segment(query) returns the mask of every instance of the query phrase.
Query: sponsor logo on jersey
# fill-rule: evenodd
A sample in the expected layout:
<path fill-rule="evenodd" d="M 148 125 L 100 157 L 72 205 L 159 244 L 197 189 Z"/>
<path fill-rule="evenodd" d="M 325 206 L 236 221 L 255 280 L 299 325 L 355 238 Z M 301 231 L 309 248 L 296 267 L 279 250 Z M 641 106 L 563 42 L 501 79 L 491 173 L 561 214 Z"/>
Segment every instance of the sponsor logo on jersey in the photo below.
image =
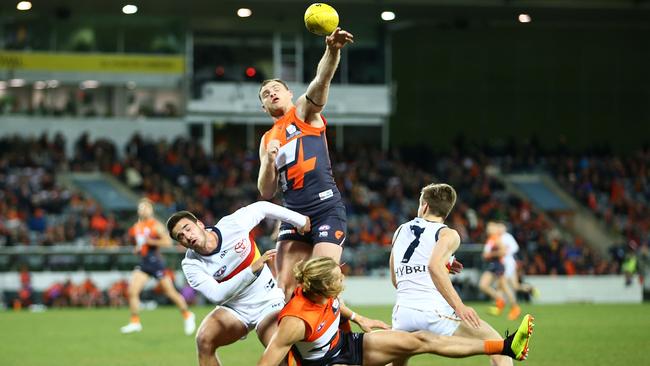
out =
<path fill-rule="evenodd" d="M 278 235 L 280 236 L 285 235 L 289 235 L 297 233 L 295 229 L 288 229 L 286 230 L 280 230 Z"/>
<path fill-rule="evenodd" d="M 224 265 L 216 272 L 215 273 L 213 277 L 221 277 L 225 272 L 227 267 Z"/>
<path fill-rule="evenodd" d="M 292 138 L 302 133 L 301 131 L 297 129 L 296 125 L 292 123 L 293 124 L 289 124 L 286 128 L 286 138 L 287 140 Z"/>
<path fill-rule="evenodd" d="M 332 189 L 329 189 L 325 191 L 319 193 L 319 197 L 321 201 L 324 200 L 331 198 L 334 194 Z"/>
<path fill-rule="evenodd" d="M 270 290 L 274 288 L 275 287 L 275 283 L 273 279 L 270 279 L 265 286 L 264 286 L 266 290 Z"/>
<path fill-rule="evenodd" d="M 321 225 L 318 229 L 319 231 L 323 231 L 330 230 L 331 227 L 328 225 Z"/>
<path fill-rule="evenodd" d="M 339 310 L 340 306 L 339 300 L 338 299 L 334 299 L 332 305 L 332 309 L 335 315 Z"/>
<path fill-rule="evenodd" d="M 397 267 L 395 271 L 396 275 L 399 276 L 417 273 L 427 273 L 427 265 L 417 265 L 413 266 L 407 265 L 402 265 L 398 267 Z"/>
<path fill-rule="evenodd" d="M 223 259 L 228 252 L 230 250 L 225 249 L 227 250 L 223 250 L 220 254 L 220 258 Z"/>
<path fill-rule="evenodd" d="M 316 333 L 320 332 L 323 328 L 325 325 L 325 321 L 323 321 L 323 322 L 319 324 L 316 330 Z"/>
<path fill-rule="evenodd" d="M 319 233 L 319 237 L 327 237 L 329 233 L 328 231 L 320 231 Z"/>
<path fill-rule="evenodd" d="M 235 252 L 239 254 L 243 252 L 246 248 L 246 246 L 245 239 L 241 239 L 235 246 L 234 248 Z"/>

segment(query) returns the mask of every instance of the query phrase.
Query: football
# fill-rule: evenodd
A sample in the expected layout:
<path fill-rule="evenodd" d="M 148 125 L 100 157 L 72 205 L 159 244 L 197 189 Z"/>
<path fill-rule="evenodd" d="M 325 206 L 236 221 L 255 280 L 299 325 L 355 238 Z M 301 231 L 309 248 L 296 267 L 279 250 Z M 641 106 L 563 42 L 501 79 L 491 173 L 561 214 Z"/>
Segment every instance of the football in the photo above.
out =
<path fill-rule="evenodd" d="M 314 3 L 307 8 L 304 17 L 305 25 L 309 32 L 322 36 L 326 36 L 332 33 L 338 25 L 339 21 L 339 16 L 335 9 L 329 5 L 322 3 Z"/>

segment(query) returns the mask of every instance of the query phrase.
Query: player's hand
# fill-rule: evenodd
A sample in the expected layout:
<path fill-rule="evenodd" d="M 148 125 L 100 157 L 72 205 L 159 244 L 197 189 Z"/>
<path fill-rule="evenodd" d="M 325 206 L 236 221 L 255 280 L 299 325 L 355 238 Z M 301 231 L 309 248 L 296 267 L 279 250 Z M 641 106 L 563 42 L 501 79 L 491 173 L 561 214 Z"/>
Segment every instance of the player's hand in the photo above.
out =
<path fill-rule="evenodd" d="M 277 253 L 277 249 L 270 249 L 263 254 L 256 260 L 251 264 L 251 270 L 255 273 L 259 272 L 263 267 L 266 262 L 269 261 L 274 260 Z"/>
<path fill-rule="evenodd" d="M 268 161 L 274 163 L 279 151 L 280 145 L 280 141 L 276 139 L 271 139 L 268 143 L 266 147 L 266 152 Z"/>
<path fill-rule="evenodd" d="M 309 216 L 305 216 L 306 218 L 306 222 L 304 226 L 300 228 L 297 228 L 298 233 L 302 235 L 302 234 L 309 233 L 311 230 L 311 224 Z"/>
<path fill-rule="evenodd" d="M 357 313 L 353 321 L 365 332 L 370 332 L 374 329 L 392 329 L 389 325 L 382 321 L 368 318 L 358 314 Z"/>
<path fill-rule="evenodd" d="M 478 329 L 480 326 L 480 319 L 478 315 L 474 309 L 463 304 L 455 311 L 457 316 L 463 321 L 467 323 L 470 327 Z"/>
<path fill-rule="evenodd" d="M 326 43 L 328 47 L 336 50 L 343 48 L 346 44 L 355 42 L 353 40 L 354 36 L 350 33 L 341 29 L 341 28 L 337 27 L 330 35 L 326 37 Z"/>
<path fill-rule="evenodd" d="M 459 261 L 455 259 L 454 259 L 452 263 L 447 267 L 449 271 L 450 274 L 456 274 L 460 273 L 463 269 L 464 268 L 463 264 Z"/>

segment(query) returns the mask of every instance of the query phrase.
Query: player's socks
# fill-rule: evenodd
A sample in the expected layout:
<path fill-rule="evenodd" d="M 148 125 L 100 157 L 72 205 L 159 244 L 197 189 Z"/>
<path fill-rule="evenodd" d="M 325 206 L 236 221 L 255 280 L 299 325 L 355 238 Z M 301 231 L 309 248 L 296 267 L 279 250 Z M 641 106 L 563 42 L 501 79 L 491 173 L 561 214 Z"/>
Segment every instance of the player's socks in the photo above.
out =
<path fill-rule="evenodd" d="M 504 340 L 485 340 L 484 343 L 484 348 L 485 354 L 490 355 L 497 354 L 501 354 L 504 348 Z"/>
<path fill-rule="evenodd" d="M 140 319 L 139 315 L 131 315 L 130 319 L 130 323 L 138 323 L 138 324 L 140 323 Z"/>
<path fill-rule="evenodd" d="M 183 312 L 184 324 L 184 331 L 186 335 L 193 335 L 196 328 L 195 314 L 187 310 Z"/>
<path fill-rule="evenodd" d="M 508 319 L 511 320 L 515 320 L 520 316 L 521 312 L 520 306 L 516 305 L 512 307 L 508 314 Z"/>

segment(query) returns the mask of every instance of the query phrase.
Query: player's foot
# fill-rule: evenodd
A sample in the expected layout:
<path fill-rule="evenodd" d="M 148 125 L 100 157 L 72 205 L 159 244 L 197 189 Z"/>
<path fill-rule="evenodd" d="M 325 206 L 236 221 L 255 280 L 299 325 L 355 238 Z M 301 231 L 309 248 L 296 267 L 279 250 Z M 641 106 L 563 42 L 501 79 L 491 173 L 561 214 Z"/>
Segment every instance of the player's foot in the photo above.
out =
<path fill-rule="evenodd" d="M 509 312 L 508 315 L 508 319 L 511 320 L 515 320 L 520 316 L 521 312 L 521 310 L 519 306 L 513 306 Z"/>
<path fill-rule="evenodd" d="M 532 287 L 531 292 L 532 297 L 536 299 L 540 297 L 540 291 L 536 287 Z"/>
<path fill-rule="evenodd" d="M 129 323 L 128 325 L 121 327 L 121 333 L 126 334 L 131 333 L 138 332 L 142 331 L 143 327 L 142 327 L 141 323 Z"/>
<path fill-rule="evenodd" d="M 502 312 L 503 309 L 501 309 L 495 306 L 493 306 L 488 308 L 488 313 L 491 315 L 496 316 L 500 316 Z"/>
<path fill-rule="evenodd" d="M 184 331 L 186 335 L 192 335 L 196 329 L 195 314 L 190 312 L 188 316 L 184 319 Z"/>
<path fill-rule="evenodd" d="M 534 318 L 531 314 L 526 314 L 516 332 L 505 339 L 502 353 L 514 359 L 521 361 L 527 358 L 529 350 L 529 341 L 532 335 L 534 324 Z"/>
<path fill-rule="evenodd" d="M 502 310 L 506 307 L 506 303 L 504 299 L 500 298 L 499 298 L 497 299 L 496 300 L 496 307 L 501 310 Z"/>

